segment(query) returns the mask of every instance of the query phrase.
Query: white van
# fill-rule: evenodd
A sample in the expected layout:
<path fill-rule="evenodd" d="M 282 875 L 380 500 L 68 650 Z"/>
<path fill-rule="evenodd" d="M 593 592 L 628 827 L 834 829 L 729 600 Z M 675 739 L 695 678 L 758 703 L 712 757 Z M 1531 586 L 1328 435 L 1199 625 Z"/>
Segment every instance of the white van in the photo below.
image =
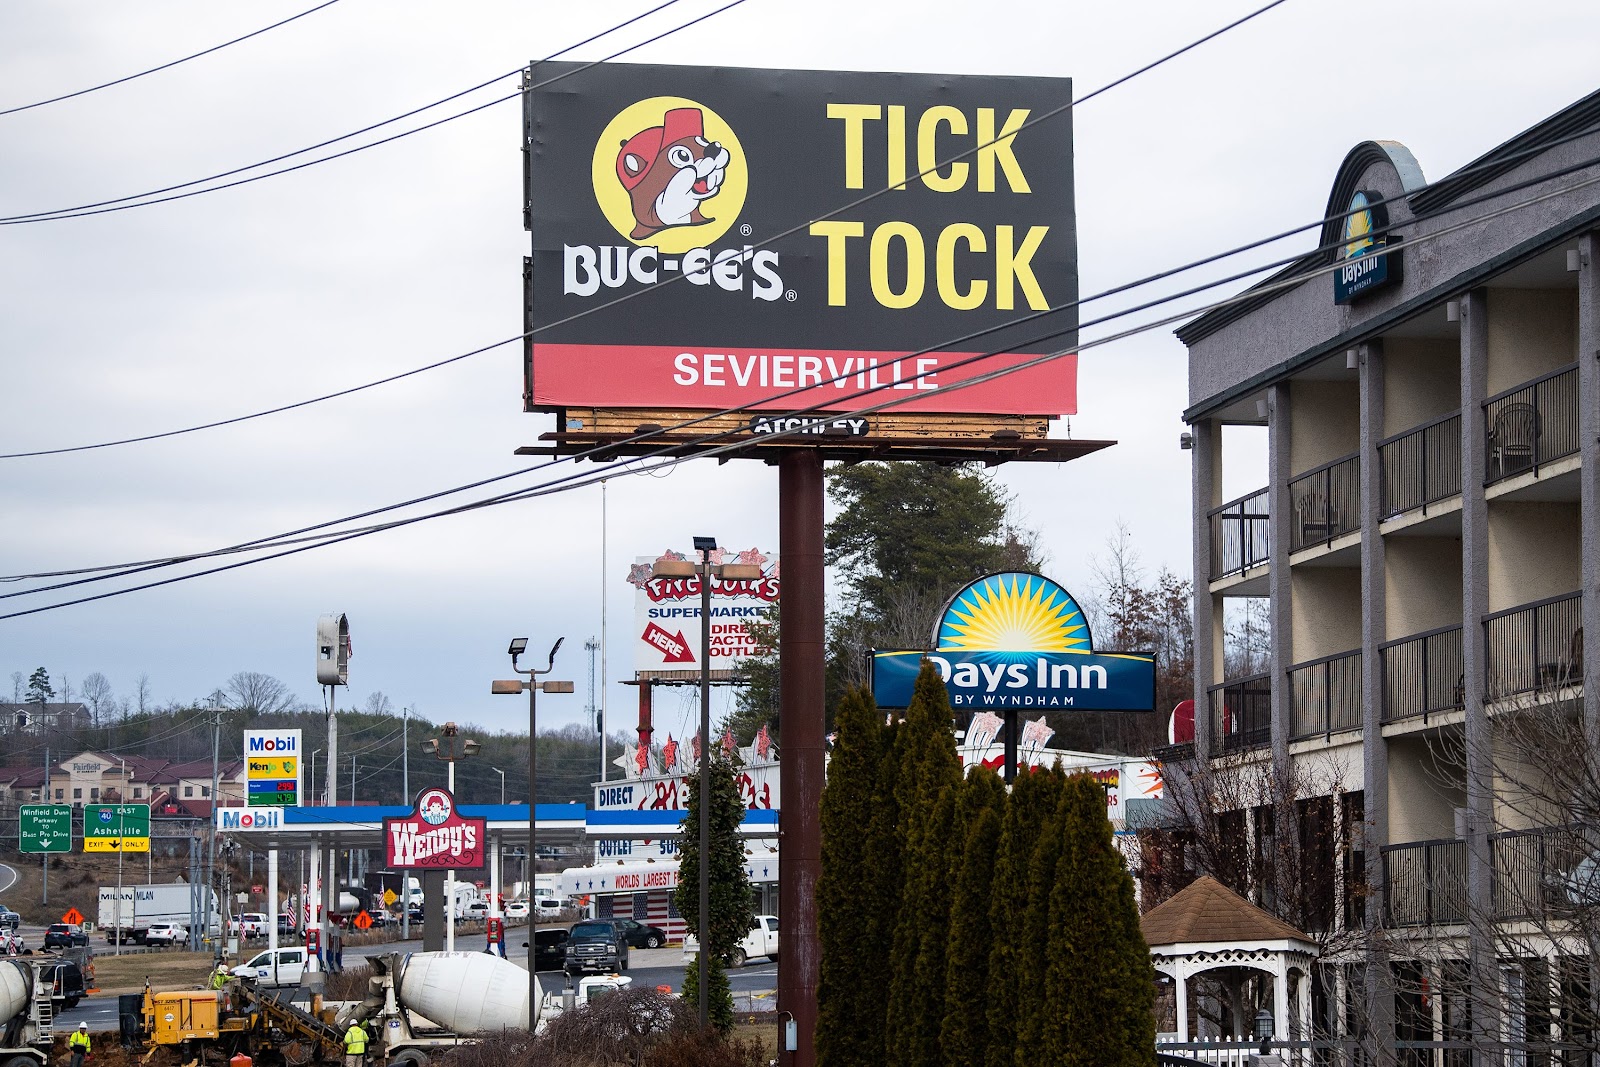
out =
<path fill-rule="evenodd" d="M 231 973 L 236 977 L 253 980 L 260 986 L 274 987 L 299 986 L 305 971 L 308 951 L 303 947 L 277 949 L 276 954 L 270 950 L 259 953 L 249 961 L 232 969 Z"/>

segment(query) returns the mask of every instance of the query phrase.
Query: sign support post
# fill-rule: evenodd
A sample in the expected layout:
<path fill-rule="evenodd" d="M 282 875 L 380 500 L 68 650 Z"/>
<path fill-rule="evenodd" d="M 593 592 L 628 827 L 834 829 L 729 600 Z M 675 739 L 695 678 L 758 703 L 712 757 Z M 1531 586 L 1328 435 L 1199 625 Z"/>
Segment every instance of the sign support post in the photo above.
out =
<path fill-rule="evenodd" d="M 783 1054 L 790 1067 L 808 1067 L 815 1062 L 814 1046 L 820 954 L 815 900 L 820 870 L 820 806 L 825 777 L 824 742 L 825 707 L 823 683 L 826 667 L 823 546 L 824 528 L 822 458 L 814 448 L 786 450 L 779 463 L 779 554 L 784 563 L 785 603 L 780 616 L 780 683 L 784 749 L 779 771 L 783 802 L 780 812 L 783 872 L 779 887 L 781 925 L 786 937 L 799 942 L 779 954 L 777 1007 L 791 1014 L 797 1035 L 796 1048 Z"/>

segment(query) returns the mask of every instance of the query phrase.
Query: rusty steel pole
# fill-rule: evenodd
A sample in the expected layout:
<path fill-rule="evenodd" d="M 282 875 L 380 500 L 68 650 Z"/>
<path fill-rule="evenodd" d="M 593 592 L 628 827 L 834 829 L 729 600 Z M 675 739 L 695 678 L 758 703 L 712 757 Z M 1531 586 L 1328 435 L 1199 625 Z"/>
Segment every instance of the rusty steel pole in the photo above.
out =
<path fill-rule="evenodd" d="M 797 1048 L 784 1054 L 785 1067 L 813 1067 L 820 959 L 815 892 L 820 872 L 820 803 L 824 782 L 824 733 L 825 616 L 823 544 L 824 529 L 822 460 L 818 450 L 787 449 L 779 464 L 779 551 L 783 569 L 782 609 L 780 613 L 781 759 L 780 853 L 782 868 L 779 895 L 780 927 L 784 943 L 778 964 L 778 1009 L 790 1014 L 796 1025 Z"/>

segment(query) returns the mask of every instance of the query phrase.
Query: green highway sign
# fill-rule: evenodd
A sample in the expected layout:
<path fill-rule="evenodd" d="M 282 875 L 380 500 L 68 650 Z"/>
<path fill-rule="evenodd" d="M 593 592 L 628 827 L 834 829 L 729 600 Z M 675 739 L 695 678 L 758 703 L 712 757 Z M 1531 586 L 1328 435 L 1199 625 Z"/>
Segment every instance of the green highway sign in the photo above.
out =
<path fill-rule="evenodd" d="M 84 806 L 83 851 L 88 852 L 149 852 L 150 809 L 148 804 L 90 804 Z"/>
<path fill-rule="evenodd" d="M 19 851 L 23 853 L 69 853 L 72 847 L 72 808 L 67 805 L 45 804 L 23 804 L 19 810 Z"/>

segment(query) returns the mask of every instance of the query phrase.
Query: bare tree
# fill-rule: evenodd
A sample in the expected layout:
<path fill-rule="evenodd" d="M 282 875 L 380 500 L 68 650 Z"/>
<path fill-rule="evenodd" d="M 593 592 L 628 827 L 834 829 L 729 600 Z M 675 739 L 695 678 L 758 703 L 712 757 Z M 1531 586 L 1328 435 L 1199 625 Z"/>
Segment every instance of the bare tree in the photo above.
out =
<path fill-rule="evenodd" d="M 362 710 L 371 715 L 391 715 L 393 710 L 392 701 L 381 691 L 376 691 L 368 695 Z"/>
<path fill-rule="evenodd" d="M 239 672 L 229 678 L 225 687 L 227 707 L 253 714 L 271 714 L 292 710 L 297 704 L 296 698 L 283 683 L 269 675 L 257 672 Z"/>
<path fill-rule="evenodd" d="M 21 703 L 23 700 L 23 696 L 25 685 L 25 675 L 20 671 L 13 671 L 11 676 L 13 683 L 13 703 Z"/>
<path fill-rule="evenodd" d="M 137 712 L 142 717 L 150 711 L 151 689 L 148 673 L 141 673 L 135 683 L 134 702 Z"/>
<path fill-rule="evenodd" d="M 97 728 L 116 706 L 113 690 L 108 680 L 102 673 L 95 671 L 83 678 L 81 694 L 84 703 L 88 706 L 91 724 Z"/>

